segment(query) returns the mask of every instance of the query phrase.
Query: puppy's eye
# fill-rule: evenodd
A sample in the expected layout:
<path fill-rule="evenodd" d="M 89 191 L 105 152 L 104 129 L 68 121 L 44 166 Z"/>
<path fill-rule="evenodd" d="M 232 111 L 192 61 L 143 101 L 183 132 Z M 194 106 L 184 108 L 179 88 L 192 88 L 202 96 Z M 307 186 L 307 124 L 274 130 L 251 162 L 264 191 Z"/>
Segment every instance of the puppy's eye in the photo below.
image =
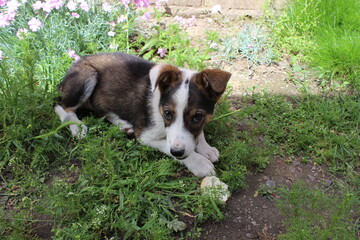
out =
<path fill-rule="evenodd" d="M 203 120 L 205 116 L 204 115 L 200 113 L 196 113 L 193 117 L 193 123 L 199 123 Z"/>
<path fill-rule="evenodd" d="M 165 119 L 169 121 L 171 121 L 173 118 L 173 113 L 169 110 L 164 110 L 163 114 Z"/>

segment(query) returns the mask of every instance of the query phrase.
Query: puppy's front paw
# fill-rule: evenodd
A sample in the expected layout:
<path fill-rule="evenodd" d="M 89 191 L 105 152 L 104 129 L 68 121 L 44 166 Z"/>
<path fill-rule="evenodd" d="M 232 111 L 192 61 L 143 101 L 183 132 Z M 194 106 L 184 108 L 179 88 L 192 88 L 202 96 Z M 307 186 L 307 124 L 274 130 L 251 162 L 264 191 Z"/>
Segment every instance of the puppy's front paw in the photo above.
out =
<path fill-rule="evenodd" d="M 212 147 L 208 145 L 204 146 L 205 145 L 201 146 L 197 146 L 196 151 L 197 152 L 203 156 L 208 159 L 213 163 L 218 161 L 219 157 L 219 151 L 214 147 Z"/>
<path fill-rule="evenodd" d="M 215 171 L 214 166 L 211 161 L 206 158 L 198 153 L 195 152 L 182 161 L 187 168 L 196 176 L 200 178 L 202 177 L 216 175 Z"/>

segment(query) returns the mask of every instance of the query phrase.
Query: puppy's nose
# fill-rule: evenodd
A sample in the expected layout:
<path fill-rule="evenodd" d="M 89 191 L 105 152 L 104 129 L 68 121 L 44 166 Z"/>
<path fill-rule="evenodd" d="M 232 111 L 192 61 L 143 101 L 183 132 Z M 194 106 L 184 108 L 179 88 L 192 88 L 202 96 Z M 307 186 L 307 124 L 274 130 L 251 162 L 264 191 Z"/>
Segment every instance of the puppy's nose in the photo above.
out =
<path fill-rule="evenodd" d="M 183 156 L 185 152 L 185 149 L 171 149 L 170 152 L 174 157 L 179 158 Z"/>

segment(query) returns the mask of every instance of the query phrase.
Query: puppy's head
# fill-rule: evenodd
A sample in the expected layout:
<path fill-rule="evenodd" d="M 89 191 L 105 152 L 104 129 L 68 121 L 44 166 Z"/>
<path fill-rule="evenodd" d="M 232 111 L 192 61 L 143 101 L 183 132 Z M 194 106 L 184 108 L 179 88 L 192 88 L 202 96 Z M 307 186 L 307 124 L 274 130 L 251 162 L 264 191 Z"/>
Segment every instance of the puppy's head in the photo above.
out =
<path fill-rule="evenodd" d="M 159 102 L 159 110 L 166 129 L 166 133 L 167 147 L 172 156 L 180 160 L 186 158 L 189 154 L 195 150 L 197 139 L 206 123 L 210 121 L 216 103 L 224 92 L 228 81 L 231 75 L 230 73 L 220 70 L 212 70 L 208 69 L 198 72 L 178 68 L 171 65 L 164 64 L 157 65 L 150 71 L 150 76 L 152 87 L 154 94 L 159 94 L 158 98 Z"/>

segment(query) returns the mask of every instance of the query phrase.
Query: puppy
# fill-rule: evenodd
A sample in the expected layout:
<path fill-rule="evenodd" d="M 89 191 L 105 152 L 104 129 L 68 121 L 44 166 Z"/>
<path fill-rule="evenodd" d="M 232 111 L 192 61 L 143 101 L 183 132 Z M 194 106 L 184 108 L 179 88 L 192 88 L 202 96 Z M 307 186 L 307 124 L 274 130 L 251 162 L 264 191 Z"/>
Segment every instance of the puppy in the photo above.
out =
<path fill-rule="evenodd" d="M 92 111 L 98 115 L 103 116 L 128 134 L 133 134 L 143 144 L 157 149 L 185 165 L 195 176 L 200 177 L 215 175 L 214 162 L 218 161 L 219 153 L 216 148 L 209 146 L 205 139 L 203 128 L 210 121 L 216 103 L 224 92 L 231 74 L 221 70 L 212 70 L 208 69 L 198 72 L 181 68 L 167 64 L 156 64 L 135 56 L 123 53 L 105 53 L 101 54 L 84 56 L 70 67 L 65 77 L 58 87 L 61 94 L 60 104 L 55 106 L 55 111 L 62 122 L 71 121 L 78 124 L 69 125 L 72 135 L 82 139 L 87 133 L 87 128 L 79 119 L 76 114 L 77 109 L 83 109 Z"/>

